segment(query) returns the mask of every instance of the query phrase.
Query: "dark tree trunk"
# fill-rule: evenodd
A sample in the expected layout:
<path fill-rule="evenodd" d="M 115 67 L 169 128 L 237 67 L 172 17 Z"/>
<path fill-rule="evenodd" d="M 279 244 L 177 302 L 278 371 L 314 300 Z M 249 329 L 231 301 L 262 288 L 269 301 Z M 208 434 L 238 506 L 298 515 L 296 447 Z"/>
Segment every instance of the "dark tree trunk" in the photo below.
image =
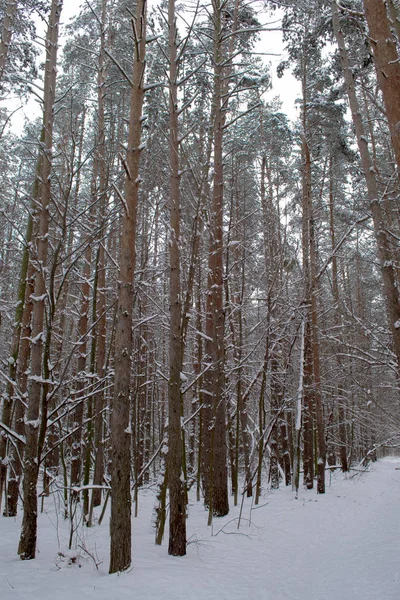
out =
<path fill-rule="evenodd" d="M 169 541 L 168 553 L 174 556 L 182 556 L 186 554 L 186 506 L 182 465 L 183 461 L 183 444 L 181 420 L 182 412 L 181 385 L 182 356 L 181 329 L 180 256 L 180 204 L 179 143 L 177 67 L 177 35 L 175 11 L 175 0 L 169 0 L 168 7 L 170 76 L 169 89 L 170 94 L 169 107 L 170 147 L 170 324 L 170 364 L 168 414 L 168 482 L 170 502 Z"/>
<path fill-rule="evenodd" d="M 210 510 L 209 524 L 212 516 L 223 516 L 229 513 L 227 459 L 225 382 L 224 365 L 224 330 L 223 291 L 223 128 L 225 117 L 222 97 L 223 93 L 222 77 L 224 72 L 223 65 L 223 54 L 221 45 L 222 11 L 220 3 L 216 0 L 213 4 L 214 38 L 214 81 L 213 104 L 214 174 L 210 226 L 210 235 L 208 265 L 208 285 L 206 315 L 206 329 L 205 354 L 211 366 L 206 373 L 204 379 L 206 393 L 205 402 L 203 435 L 203 471 L 205 491 L 205 501 Z"/>

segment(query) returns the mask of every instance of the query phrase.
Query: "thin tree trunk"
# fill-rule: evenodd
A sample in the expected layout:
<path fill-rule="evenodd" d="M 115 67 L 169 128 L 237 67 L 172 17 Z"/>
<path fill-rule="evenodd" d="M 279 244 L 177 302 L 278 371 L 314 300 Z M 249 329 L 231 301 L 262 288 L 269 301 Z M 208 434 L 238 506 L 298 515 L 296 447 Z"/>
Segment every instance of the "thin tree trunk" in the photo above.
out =
<path fill-rule="evenodd" d="M 338 278 L 337 258 L 334 252 L 336 244 L 334 214 L 334 199 L 333 166 L 333 159 L 331 156 L 330 161 L 330 170 L 329 211 L 330 217 L 329 222 L 330 226 L 332 257 L 332 286 L 334 305 L 334 321 L 335 327 L 339 328 L 341 324 L 340 307 L 339 305 L 340 301 Z M 343 473 L 348 471 L 346 429 L 345 422 L 345 397 L 342 382 L 337 385 L 337 402 L 339 424 L 338 428 L 340 449 L 339 450 L 341 464 Z M 339 372 L 339 377 L 341 377 L 343 372 L 343 367 L 342 360 L 339 355 L 339 348 L 336 349 L 336 359 Z"/>
<path fill-rule="evenodd" d="M 304 483 L 309 490 L 314 487 L 314 445 L 313 441 L 314 421 L 314 408 L 312 384 L 313 365 L 312 360 L 311 319 L 311 286 L 310 263 L 310 226 L 311 186 L 311 166 L 306 134 L 308 128 L 307 123 L 307 65 L 303 49 L 302 68 L 302 94 L 303 98 L 302 117 L 303 132 L 302 149 L 303 170 L 302 177 L 302 247 L 304 290 L 305 314 L 304 349 L 303 381 L 304 387 L 303 400 L 304 404 L 303 421 L 303 465 Z"/>
<path fill-rule="evenodd" d="M 77 382 L 75 396 L 78 403 L 73 413 L 73 422 L 72 424 L 73 432 L 71 436 L 71 478 L 72 497 L 76 496 L 73 491 L 74 486 L 80 486 L 81 480 L 82 448 L 82 429 L 84 413 L 84 402 L 82 394 L 87 382 L 85 375 L 86 369 L 87 347 L 87 338 L 89 318 L 90 300 L 90 281 L 92 257 L 92 245 L 89 241 L 87 245 L 84 256 L 81 289 L 81 303 L 77 334 L 78 335 Z M 92 222 L 91 215 L 88 222 Z"/>
<path fill-rule="evenodd" d="M 25 295 L 21 325 L 21 333 L 16 376 L 20 398 L 15 404 L 14 419 L 14 428 L 17 434 L 23 436 L 25 432 L 24 415 L 25 417 L 25 407 L 22 399 L 26 400 L 27 396 L 27 387 L 28 369 L 30 357 L 30 340 L 32 336 L 31 321 L 33 306 L 32 298 L 34 291 L 34 270 L 31 262 L 28 261 L 27 269 Z M 18 442 L 11 455 L 10 468 L 10 475 L 8 489 L 8 512 L 9 516 L 15 516 L 17 513 L 19 494 L 19 485 L 23 470 L 23 463 L 25 448 L 22 442 Z"/>
<path fill-rule="evenodd" d="M 313 376 L 314 394 L 317 434 L 317 492 L 321 494 L 325 492 L 325 476 L 326 454 L 325 428 L 321 388 L 319 336 L 317 302 L 317 280 L 316 245 L 314 223 L 314 219 L 311 205 L 310 232 L 310 264 L 311 286 L 311 321 L 312 343 Z"/>
<path fill-rule="evenodd" d="M 307 489 L 312 489 L 314 485 L 314 405 L 312 389 L 312 355 L 311 332 L 311 328 L 308 314 L 306 314 L 305 321 L 304 346 L 304 361 L 303 382 L 304 386 L 303 401 L 304 408 L 303 413 L 303 477 L 304 483 Z"/>
<path fill-rule="evenodd" d="M 29 257 L 29 245 L 32 239 L 33 221 L 31 212 L 28 217 L 27 229 L 25 239 L 21 265 L 16 309 L 12 342 L 11 343 L 8 372 L 8 380 L 6 386 L 6 394 L 4 399 L 2 415 L 2 421 L 7 427 L 11 427 L 13 408 L 15 406 L 14 395 L 14 388 L 17 384 L 17 364 L 19 352 L 22 322 L 25 309 L 25 303 Z M 7 438 L 4 434 L 0 434 L 0 508 L 1 510 L 3 488 L 5 484 L 7 468 Z M 9 506 L 4 512 L 9 516 Z M 10 478 L 14 479 L 12 473 Z M 30 311 L 29 313 L 29 322 L 30 320 Z M 16 401 L 21 404 L 19 400 Z"/>
<path fill-rule="evenodd" d="M 265 396 L 267 372 L 269 357 L 269 338 L 267 335 L 266 343 L 266 347 L 262 371 L 262 377 L 260 391 L 258 410 L 259 415 L 258 431 L 259 435 L 258 448 L 258 455 L 257 476 L 256 483 L 255 504 L 258 505 L 261 494 L 262 470 L 264 447 L 265 415 Z"/>
<path fill-rule="evenodd" d="M 97 86 L 98 96 L 98 129 L 97 150 L 99 170 L 100 224 L 100 240 L 98 274 L 98 298 L 97 302 L 98 320 L 96 331 L 97 335 L 97 376 L 100 382 L 104 381 L 105 376 L 106 350 L 106 283 L 105 244 L 105 223 L 107 200 L 107 160 L 105 140 L 105 114 L 106 72 L 105 58 L 106 44 L 106 34 L 107 0 L 102 0 L 102 7 L 100 42 L 100 48 Z M 103 425 L 104 391 L 102 383 L 100 389 L 95 398 L 95 408 L 94 455 L 95 453 L 93 483 L 99 486 L 103 484 L 104 468 Z M 94 488 L 92 494 L 92 506 L 98 506 L 101 502 L 101 489 Z"/>
<path fill-rule="evenodd" d="M 295 429 L 294 455 L 293 466 L 293 477 L 292 484 L 297 499 L 298 493 L 300 481 L 300 468 L 301 446 L 302 411 L 303 398 L 304 392 L 304 374 L 305 352 L 305 322 L 303 318 L 301 329 L 299 371 L 299 384 L 297 394 L 296 410 Z"/>

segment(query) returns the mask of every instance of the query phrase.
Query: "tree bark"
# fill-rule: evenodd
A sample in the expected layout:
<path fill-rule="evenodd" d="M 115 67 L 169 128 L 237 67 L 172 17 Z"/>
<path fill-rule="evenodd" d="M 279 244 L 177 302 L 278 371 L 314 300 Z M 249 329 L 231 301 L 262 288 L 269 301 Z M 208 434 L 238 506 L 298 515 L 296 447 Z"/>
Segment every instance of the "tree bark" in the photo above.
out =
<path fill-rule="evenodd" d="M 182 556 L 186 554 L 186 512 L 184 487 L 185 483 L 182 470 L 183 448 L 181 418 L 182 412 L 181 383 L 180 379 L 182 367 L 181 320 L 180 265 L 180 188 L 179 157 L 178 89 L 177 82 L 178 73 L 177 54 L 177 35 L 175 11 L 175 0 L 169 0 L 168 9 L 170 74 L 169 81 L 170 172 L 170 366 L 168 408 L 168 480 L 170 504 L 169 535 L 169 543 L 168 554 L 176 556 Z"/>
<path fill-rule="evenodd" d="M 1 38 L 0 41 L 0 83 L 4 77 L 4 72 L 6 67 L 9 49 L 10 48 L 13 30 L 13 26 L 16 14 L 17 14 L 17 8 L 18 0 L 10 0 L 7 2 L 5 16 L 3 21 Z"/>
<path fill-rule="evenodd" d="M 394 0 L 387 0 L 388 10 L 389 8 L 390 18 L 391 19 L 399 44 L 400 42 L 400 28 L 399 7 L 397 2 L 397 6 Z"/>
<path fill-rule="evenodd" d="M 329 201 L 329 221 L 331 241 L 331 249 L 333 254 L 332 259 L 332 288 L 334 304 L 334 321 L 335 327 L 339 328 L 341 324 L 339 287 L 338 280 L 337 258 L 334 252 L 336 244 L 335 230 L 334 207 L 335 197 L 334 190 L 333 167 L 333 157 L 330 157 L 330 178 Z M 342 382 L 337 385 L 337 402 L 339 425 L 338 423 L 339 442 L 340 446 L 339 451 L 340 459 L 343 473 L 348 471 L 347 450 L 347 440 L 345 420 L 345 396 Z M 339 377 L 342 377 L 343 369 L 342 359 L 339 355 L 340 347 L 336 347 L 336 359 L 339 373 Z"/>
<path fill-rule="evenodd" d="M 365 179 L 371 210 L 381 272 L 383 281 L 384 293 L 389 324 L 392 335 L 394 353 L 396 357 L 398 370 L 400 370 L 400 305 L 396 279 L 395 267 L 390 249 L 382 208 L 380 202 L 378 188 L 372 161 L 369 151 L 359 104 L 356 94 L 354 78 L 349 61 L 343 33 L 340 27 L 339 14 L 337 2 L 332 1 L 332 13 L 334 33 L 338 44 L 342 68 L 347 90 L 348 97 Z"/>
<path fill-rule="evenodd" d="M 20 541 L 18 552 L 23 560 L 35 559 L 37 528 L 37 485 L 40 457 L 38 453 L 39 414 L 42 389 L 42 361 L 44 333 L 44 317 L 46 293 L 46 273 L 48 242 L 49 210 L 51 199 L 51 176 L 54 112 L 59 24 L 62 7 L 62 0 L 52 0 L 46 42 L 46 59 L 45 68 L 43 125 L 41 139 L 41 151 L 38 161 L 38 194 L 36 200 L 39 223 L 36 252 L 34 259 L 36 269 L 33 300 L 33 315 L 31 361 L 28 391 L 28 403 L 25 427 L 26 443 L 24 469 L 23 504 L 24 511 Z"/>
<path fill-rule="evenodd" d="M 373 54 L 378 83 L 381 90 L 390 132 L 392 143 L 397 165 L 398 176 L 400 177 L 400 65 L 395 36 L 392 33 L 385 2 L 381 0 L 363 0 L 364 10 L 370 34 L 369 39 Z"/>
<path fill-rule="evenodd" d="M 87 337 L 89 320 L 90 298 L 90 280 L 92 257 L 92 245 L 89 241 L 85 250 L 83 265 L 81 291 L 81 304 L 77 330 L 78 336 L 77 347 L 78 351 L 77 366 L 77 377 L 78 379 L 75 392 L 75 396 L 78 403 L 73 412 L 73 432 L 71 436 L 71 489 L 75 486 L 80 486 L 81 480 L 82 450 L 82 430 L 85 402 L 81 395 L 87 383 L 85 375 L 86 369 L 87 343 Z M 88 221 L 92 223 L 92 216 L 91 214 Z M 72 490 L 72 497 L 76 496 Z"/>
<path fill-rule="evenodd" d="M 29 245 L 32 239 L 33 223 L 32 214 L 29 214 L 22 258 L 21 265 L 14 325 L 13 334 L 10 351 L 8 373 L 8 380 L 6 386 L 6 392 L 3 404 L 2 417 L 2 421 L 7 427 L 11 427 L 13 410 L 15 407 L 14 392 L 14 388 L 17 384 L 17 363 L 18 359 L 22 324 L 25 307 L 25 302 L 29 261 Z M 0 433 L 0 510 L 2 502 L 2 495 L 6 479 L 7 467 L 7 437 L 2 430 Z M 9 512 L 8 500 L 5 510 L 5 515 L 10 516 Z M 12 482 L 14 480 L 14 474 L 10 473 Z M 11 451 L 10 454 L 15 457 L 15 452 Z M 19 399 L 15 401 L 19 404 L 22 404 Z M 14 461 L 11 458 L 11 465 Z M 29 322 L 30 320 L 30 310 L 29 312 Z"/>
<path fill-rule="evenodd" d="M 224 329 L 223 290 L 223 129 L 225 114 L 222 98 L 223 91 L 222 26 L 222 10 L 219 0 L 213 0 L 214 41 L 214 75 L 213 110 L 214 170 L 212 201 L 210 220 L 210 236 L 208 262 L 208 275 L 206 317 L 206 330 L 205 353 L 211 365 L 204 377 L 206 391 L 203 434 L 205 443 L 202 450 L 203 460 L 203 474 L 205 481 L 205 501 L 210 513 L 209 524 L 212 516 L 225 516 L 229 511 L 227 475 L 226 410 L 224 392 L 225 385 L 224 366 Z"/>
<path fill-rule="evenodd" d="M 298 497 L 298 493 L 300 481 L 300 467 L 301 445 L 302 411 L 304 388 L 304 382 L 305 342 L 305 321 L 303 317 L 301 328 L 300 339 L 299 370 L 299 382 L 297 394 L 296 408 L 295 429 L 293 468 L 292 488 L 295 492 L 296 498 Z"/>
<path fill-rule="evenodd" d="M 304 483 L 308 489 L 312 489 L 314 484 L 314 445 L 313 441 L 314 419 L 314 401 L 312 385 L 313 368 L 312 355 L 311 310 L 311 284 L 310 261 L 310 226 L 311 188 L 311 171 L 310 156 L 307 141 L 305 137 L 307 130 L 307 101 L 306 97 L 307 81 L 306 65 L 303 49 L 302 68 L 302 83 L 303 105 L 302 115 L 303 127 L 302 156 L 303 163 L 302 182 L 302 250 L 304 287 L 305 319 L 304 339 L 303 394 L 304 411 L 303 416 L 303 451 Z"/>
<path fill-rule="evenodd" d="M 312 345 L 313 378 L 315 410 L 317 431 L 317 492 L 321 494 L 325 492 L 325 475 L 326 453 L 325 428 L 321 388 L 320 361 L 319 329 L 318 324 L 317 291 L 317 269 L 316 246 L 313 209 L 311 204 L 310 209 L 310 218 L 309 222 L 310 230 L 310 265 L 311 287 L 311 323 Z"/>
<path fill-rule="evenodd" d="M 106 64 L 105 60 L 106 40 L 107 0 L 102 0 L 102 7 L 99 62 L 98 67 L 97 92 L 98 118 L 97 151 L 99 174 L 99 188 L 98 192 L 100 201 L 100 239 L 98 273 L 98 293 L 97 308 L 98 314 L 97 331 L 97 377 L 100 382 L 105 379 L 106 347 L 106 275 L 105 252 L 105 222 L 107 202 L 107 161 L 105 131 L 105 107 L 106 83 Z M 104 473 L 103 423 L 104 392 L 102 383 L 100 389 L 95 398 L 95 421 L 94 466 L 93 485 L 102 485 Z M 92 494 L 92 506 L 98 506 L 101 502 L 101 489 L 94 488 Z"/>
<path fill-rule="evenodd" d="M 25 412 L 25 406 L 22 400 L 27 398 L 28 369 L 30 357 L 30 341 L 32 332 L 31 325 L 31 319 L 33 307 L 32 297 L 34 292 L 34 270 L 31 262 L 28 259 L 25 294 L 21 324 L 21 330 L 16 379 L 21 399 L 16 400 L 14 415 L 14 428 L 17 434 L 23 436 L 25 432 L 24 418 Z M 8 512 L 9 516 L 15 516 L 17 512 L 19 496 L 19 485 L 23 470 L 23 463 L 25 448 L 23 442 L 18 442 L 16 447 L 11 454 L 10 469 L 10 475 L 8 487 Z"/>
<path fill-rule="evenodd" d="M 136 11 L 136 19 L 133 25 L 135 50 L 132 85 L 128 145 L 126 157 L 126 167 L 127 175 L 125 184 L 124 205 L 121 241 L 120 246 L 120 267 L 118 287 L 118 299 L 115 341 L 115 361 L 114 396 L 111 417 L 111 494 L 112 500 L 111 509 L 110 530 L 111 540 L 109 573 L 127 570 L 131 564 L 131 533 L 130 450 L 130 386 L 132 362 L 132 314 L 134 294 L 135 245 L 139 179 L 139 167 L 141 148 L 141 122 L 144 91 L 144 81 L 146 38 L 146 26 L 147 4 L 146 0 L 138 0 Z"/>

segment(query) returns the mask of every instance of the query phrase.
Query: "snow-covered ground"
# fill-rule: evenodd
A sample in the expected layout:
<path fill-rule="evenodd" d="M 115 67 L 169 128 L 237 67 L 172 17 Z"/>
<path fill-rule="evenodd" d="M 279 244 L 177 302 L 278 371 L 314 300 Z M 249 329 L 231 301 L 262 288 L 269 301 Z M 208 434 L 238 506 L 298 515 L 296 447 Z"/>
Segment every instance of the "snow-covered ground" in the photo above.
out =
<path fill-rule="evenodd" d="M 68 551 L 68 524 L 57 518 L 54 507 L 58 497 L 47 499 L 44 513 L 40 515 L 37 560 L 22 562 L 16 555 L 21 519 L 0 518 L 0 600 L 39 600 L 229 600 L 400 600 L 400 469 L 400 459 L 385 459 L 371 466 L 367 472 L 346 478 L 339 474 L 333 475 L 325 496 L 317 496 L 315 491 L 301 491 L 297 501 L 289 489 L 267 492 L 259 508 L 252 507 L 247 498 L 244 504 L 241 525 L 237 530 L 238 506 L 226 518 L 214 520 L 213 529 L 206 527 L 206 514 L 201 504 L 191 501 L 188 523 L 189 552 L 185 558 L 168 557 L 166 543 L 161 547 L 155 547 L 152 525 L 153 491 L 143 492 L 140 498 L 139 517 L 133 520 L 133 567 L 131 571 L 118 575 L 108 575 L 108 526 L 105 518 L 102 525 L 80 531 L 78 543 L 101 563 L 97 569 L 94 561 L 79 547 L 77 552 Z"/>

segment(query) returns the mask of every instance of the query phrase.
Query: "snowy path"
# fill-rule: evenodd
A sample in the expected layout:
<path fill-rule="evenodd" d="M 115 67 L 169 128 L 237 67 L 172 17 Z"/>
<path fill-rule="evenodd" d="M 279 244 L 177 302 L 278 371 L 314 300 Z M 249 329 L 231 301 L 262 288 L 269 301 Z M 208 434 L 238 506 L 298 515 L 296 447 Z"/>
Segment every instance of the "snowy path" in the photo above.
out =
<path fill-rule="evenodd" d="M 49 499 L 47 514 L 40 515 L 39 552 L 36 561 L 22 562 L 15 555 L 21 520 L 0 518 L 0 600 L 202 600 L 400 600 L 400 479 L 400 460 L 386 459 L 375 464 L 364 474 L 345 480 L 338 474 L 324 496 L 317 496 L 315 491 L 302 491 L 297 501 L 288 488 L 266 493 L 262 507 L 252 511 L 250 502 L 244 505 L 242 527 L 237 531 L 237 509 L 233 508 L 228 517 L 214 521 L 213 537 L 205 524 L 207 515 L 199 504 L 191 503 L 187 534 L 192 537 L 187 557 L 179 559 L 167 556 L 166 543 L 161 547 L 154 547 L 151 514 L 154 498 L 150 493 L 141 499 L 139 519 L 134 520 L 133 571 L 117 576 L 108 576 L 108 534 L 106 524 L 85 531 L 84 547 L 95 551 L 102 562 L 97 571 L 93 562 L 81 552 L 80 565 L 69 565 L 57 555 L 59 549 L 67 556 L 66 544 L 68 533 L 64 523 L 58 524 Z"/>

